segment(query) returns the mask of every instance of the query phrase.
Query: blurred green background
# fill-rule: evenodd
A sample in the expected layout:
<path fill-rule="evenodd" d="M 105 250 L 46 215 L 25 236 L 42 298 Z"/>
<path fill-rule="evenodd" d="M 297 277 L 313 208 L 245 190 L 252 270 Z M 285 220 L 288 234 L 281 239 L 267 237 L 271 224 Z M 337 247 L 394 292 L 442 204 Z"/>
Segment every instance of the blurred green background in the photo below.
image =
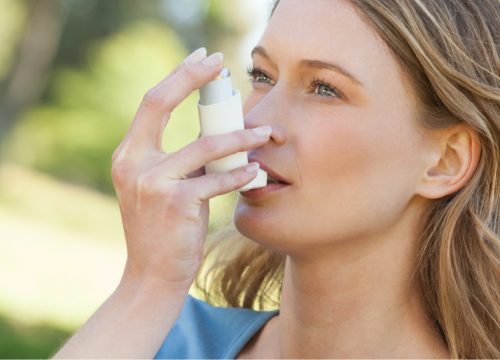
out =
<path fill-rule="evenodd" d="M 0 0 L 0 358 L 47 358 L 108 298 L 119 281 L 125 261 L 125 246 L 118 207 L 110 177 L 111 154 L 123 137 L 145 92 L 170 72 L 188 53 L 203 45 L 209 52 L 222 51 L 235 83 L 245 97 L 251 87 L 244 70 L 250 62 L 250 51 L 261 35 L 268 17 L 270 0 Z M 196 139 L 199 130 L 196 103 L 199 97 L 196 91 L 175 110 L 164 136 L 164 150 L 173 151 Z M 211 201 L 210 232 L 231 220 L 234 194 L 217 197 Z"/>

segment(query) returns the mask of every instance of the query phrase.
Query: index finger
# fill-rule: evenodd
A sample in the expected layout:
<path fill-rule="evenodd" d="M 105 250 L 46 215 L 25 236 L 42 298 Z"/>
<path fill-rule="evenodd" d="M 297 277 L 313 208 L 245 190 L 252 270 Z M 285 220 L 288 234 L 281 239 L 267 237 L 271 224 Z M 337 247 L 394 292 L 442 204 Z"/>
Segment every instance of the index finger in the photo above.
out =
<path fill-rule="evenodd" d="M 207 58 L 192 62 L 184 61 L 170 74 L 157 85 L 147 92 L 142 101 L 132 123 L 128 136 L 130 142 L 129 146 L 135 151 L 139 151 L 147 149 L 151 149 L 161 150 L 161 141 L 164 129 L 168 122 L 171 112 L 191 93 L 216 77 L 222 68 L 223 54 L 219 52 L 213 54 Z"/>

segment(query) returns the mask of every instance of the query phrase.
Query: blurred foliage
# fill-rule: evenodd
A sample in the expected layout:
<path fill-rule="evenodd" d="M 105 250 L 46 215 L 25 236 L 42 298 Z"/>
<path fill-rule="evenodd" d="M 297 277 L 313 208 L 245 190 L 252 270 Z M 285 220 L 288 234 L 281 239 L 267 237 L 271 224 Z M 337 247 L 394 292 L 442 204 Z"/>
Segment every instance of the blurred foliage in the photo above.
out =
<path fill-rule="evenodd" d="M 23 28 L 26 22 L 27 13 L 25 4 L 21 1 L 17 0 L 0 0 L 0 15 L 0 25 L 0 79 L 3 79 L 12 66 L 12 63 L 14 58 L 16 46 L 22 34 Z"/>
<path fill-rule="evenodd" d="M 113 191 L 110 175 L 111 155 L 126 133 L 145 92 L 160 81 L 192 50 L 204 45 L 211 52 L 223 50 L 228 66 L 241 66 L 235 59 L 238 37 L 248 29 L 247 13 L 238 18 L 238 1 L 216 0 L 0 0 L 0 125 L 9 123 L 0 134 L 1 155 L 0 174 L 0 358 L 46 358 L 101 305 L 119 281 L 126 257 L 120 213 Z M 173 151 L 196 139 L 199 129 L 196 102 L 199 96 L 195 92 L 179 105 L 172 115 L 164 136 L 164 150 Z M 55 47 L 48 67 L 37 68 L 33 51 L 24 53 L 20 50 L 28 32 L 45 31 L 48 27 L 39 26 L 33 31 L 34 14 L 49 3 L 57 6 L 44 8 L 62 23 L 59 33 L 47 31 L 39 39 L 52 37 Z M 210 200 L 210 232 L 232 221 L 235 192 Z M 20 90 L 12 97 L 19 106 L 14 108 L 13 117 L 6 117 L 11 99 L 7 97 L 9 86 L 17 84 L 14 69 L 20 64 L 30 67 L 38 78 L 23 76 L 27 89 L 41 87 L 32 98 Z"/>
<path fill-rule="evenodd" d="M 64 33 L 60 42 L 54 64 L 56 68 L 60 67 L 75 66 L 85 66 L 87 59 L 86 53 L 89 47 L 93 46 L 94 42 L 101 40 L 113 34 L 129 24 L 138 21 L 162 21 L 161 13 L 157 10 L 161 1 L 157 0 L 140 1 L 132 0 L 63 0 L 61 3 L 67 18 L 64 29 Z"/>
<path fill-rule="evenodd" d="M 28 359 L 39 358 L 47 358 L 53 354 L 55 349 L 59 348 L 70 335 L 69 331 L 59 329 L 49 324 L 29 325 L 1 316 L 0 317 L 0 358 L 4 359 L 13 358 L 24 358 Z"/>
<path fill-rule="evenodd" d="M 67 181 L 87 186 L 106 193 L 113 193 L 110 175 L 110 164 L 111 154 L 125 134 L 144 93 L 168 74 L 194 47 L 205 46 L 211 51 L 220 43 L 239 34 L 243 29 L 236 21 L 226 21 L 231 18 L 228 11 L 235 8 L 234 3 L 228 4 L 218 0 L 208 1 L 196 0 L 180 1 L 166 0 L 136 1 L 129 0 L 67 0 L 61 2 L 66 19 L 63 32 L 41 100 L 13 114 L 17 119 L 4 130 L 11 132 L 6 140 L 0 135 L 5 158 L 29 166 Z M 165 149 L 170 152 L 196 139 L 199 130 L 196 105 L 197 93 L 188 98 L 176 109 L 165 134 Z M 25 22 L 22 15 L 29 9 L 35 9 L 36 0 L 18 0 L 18 7 L 10 0 L 0 0 L 6 10 L 17 9 L 16 24 Z M 16 26 L 12 25 L 10 33 L 15 34 Z M 0 20 L 11 18 L 0 14 Z"/>
<path fill-rule="evenodd" d="M 63 179 L 81 183 L 105 192 L 112 192 L 112 186 L 109 174 L 111 154 L 123 137 L 127 129 L 144 93 L 161 79 L 181 61 L 186 52 L 176 35 L 162 23 L 138 22 L 126 26 L 123 30 L 93 45 L 87 52 L 87 65 L 82 68 L 67 68 L 57 69 L 50 90 L 50 102 L 36 106 L 25 113 L 11 137 L 10 157 L 22 163 L 44 171 Z M 176 134 L 168 142 L 167 150 L 178 147 L 197 137 L 198 129 L 195 99 L 191 96 L 174 114 L 184 121 L 176 126 L 169 125 L 169 131 Z"/>

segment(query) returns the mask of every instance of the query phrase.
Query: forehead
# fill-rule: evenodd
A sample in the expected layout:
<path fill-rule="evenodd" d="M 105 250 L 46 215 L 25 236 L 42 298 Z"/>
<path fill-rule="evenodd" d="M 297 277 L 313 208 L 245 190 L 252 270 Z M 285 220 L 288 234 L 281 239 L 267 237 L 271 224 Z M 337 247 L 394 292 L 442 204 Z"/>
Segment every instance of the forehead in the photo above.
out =
<path fill-rule="evenodd" d="M 281 0 L 265 31 L 259 44 L 264 47 L 275 62 L 285 65 L 286 61 L 292 63 L 304 58 L 311 59 L 330 60 L 343 65 L 351 72 L 357 75 L 360 80 L 368 86 L 392 74 L 396 75 L 394 68 L 396 64 L 386 44 L 378 35 L 362 18 L 352 5 L 346 0 Z"/>

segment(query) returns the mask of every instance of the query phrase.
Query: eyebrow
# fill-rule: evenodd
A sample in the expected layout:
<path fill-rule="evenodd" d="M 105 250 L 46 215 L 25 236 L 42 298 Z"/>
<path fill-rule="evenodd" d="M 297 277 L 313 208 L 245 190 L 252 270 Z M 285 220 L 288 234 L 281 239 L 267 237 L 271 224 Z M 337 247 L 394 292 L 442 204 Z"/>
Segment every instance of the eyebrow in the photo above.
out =
<path fill-rule="evenodd" d="M 363 85 L 355 76 L 345 69 L 339 65 L 325 62 L 325 61 L 304 59 L 299 62 L 300 65 L 316 69 L 321 69 L 332 70 L 341 74 L 349 78 L 358 85 L 363 86 Z M 271 60 L 265 49 L 261 46 L 255 46 L 251 52 L 252 59 L 256 54 L 258 54 L 269 60 Z"/>

